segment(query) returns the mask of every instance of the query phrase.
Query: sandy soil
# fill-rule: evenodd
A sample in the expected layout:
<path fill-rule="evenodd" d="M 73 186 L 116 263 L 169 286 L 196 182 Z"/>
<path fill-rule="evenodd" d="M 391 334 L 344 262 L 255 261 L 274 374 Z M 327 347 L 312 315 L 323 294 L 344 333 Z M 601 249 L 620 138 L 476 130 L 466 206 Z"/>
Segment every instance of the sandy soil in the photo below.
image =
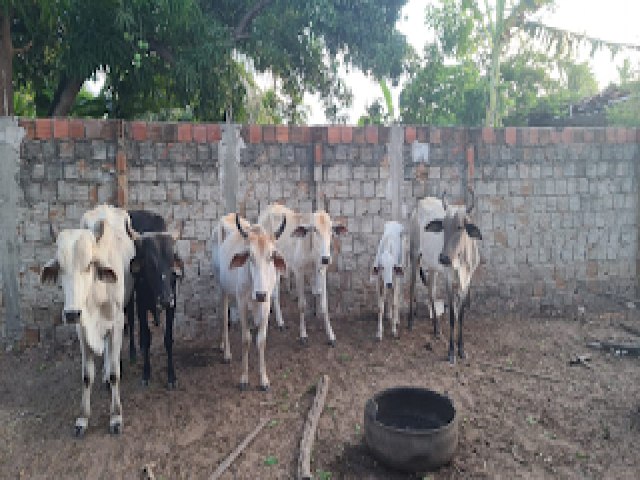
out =
<path fill-rule="evenodd" d="M 446 336 L 434 341 L 428 323 L 420 320 L 412 333 L 402 326 L 400 340 L 385 337 L 381 343 L 374 342 L 375 317 L 333 320 L 338 342 L 336 348 L 327 347 L 319 319 L 309 320 L 309 347 L 297 344 L 297 325 L 282 332 L 271 326 L 267 346 L 267 363 L 272 386 L 270 392 L 259 392 L 255 349 L 250 359 L 250 390 L 239 392 L 240 358 L 239 328 L 232 329 L 233 363 L 225 366 L 212 340 L 176 341 L 177 391 L 165 390 L 166 373 L 161 327 L 153 327 L 152 380 L 147 389 L 140 384 L 141 366 L 124 363 L 122 393 L 125 425 L 121 436 L 108 434 L 108 392 L 98 384 L 93 387 L 91 424 L 84 439 L 73 438 L 73 424 L 79 408 L 81 382 L 79 349 L 76 344 L 52 353 L 43 348 L 0 355 L 0 478 L 140 478 L 143 466 L 150 463 L 157 479 L 208 478 L 215 468 L 265 416 L 272 420 L 222 478 L 253 479 L 287 479 L 295 476 L 299 442 L 315 383 L 324 372 L 331 380 L 325 411 L 321 418 L 312 459 L 316 478 L 332 479 L 473 478 L 637 478 L 640 464 L 637 447 L 640 436 L 640 359 L 587 349 L 586 343 L 593 340 L 640 341 L 629 329 L 640 331 L 640 315 L 620 307 L 620 311 L 574 319 L 535 318 L 518 314 L 496 315 L 471 309 L 466 324 L 467 361 L 452 367 L 446 361 Z M 460 443 L 453 462 L 439 471 L 408 476 L 385 469 L 371 457 L 363 443 L 363 410 L 366 399 L 380 389 L 398 385 L 422 385 L 447 393 L 453 398 L 460 420 Z M 591 355 L 589 365 L 569 366 L 569 360 L 582 353 Z"/>

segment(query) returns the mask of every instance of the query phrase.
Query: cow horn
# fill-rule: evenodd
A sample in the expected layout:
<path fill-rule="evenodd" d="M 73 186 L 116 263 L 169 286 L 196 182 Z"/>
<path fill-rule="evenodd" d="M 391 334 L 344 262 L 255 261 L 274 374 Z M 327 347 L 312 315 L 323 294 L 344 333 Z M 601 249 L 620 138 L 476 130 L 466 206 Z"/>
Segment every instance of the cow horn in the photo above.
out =
<path fill-rule="evenodd" d="M 448 210 L 448 204 L 446 198 L 447 193 L 445 189 L 442 194 L 442 203 L 445 210 Z"/>
<path fill-rule="evenodd" d="M 139 233 L 135 230 L 132 227 L 130 219 L 126 219 L 125 222 L 125 229 L 130 239 L 134 241 L 140 237 Z"/>
<path fill-rule="evenodd" d="M 98 243 L 104 234 L 105 221 L 103 220 L 99 220 L 94 224 L 93 231 L 96 241 Z"/>
<path fill-rule="evenodd" d="M 274 234 L 274 238 L 277 240 L 282 234 L 283 233 L 286 226 L 286 215 L 284 215 L 283 218 L 282 222 L 278 229 Z"/>
<path fill-rule="evenodd" d="M 475 206 L 475 197 L 474 190 L 470 187 L 469 186 L 468 190 L 470 198 L 470 204 L 467 208 L 466 210 L 467 214 L 471 214 Z"/>
<path fill-rule="evenodd" d="M 236 212 L 236 226 L 239 232 L 242 236 L 244 239 L 248 238 L 248 234 L 242 228 L 240 224 L 240 217 Z"/>
<path fill-rule="evenodd" d="M 53 225 L 50 219 L 49 222 L 49 230 L 52 240 L 53 243 L 55 243 L 57 239 L 59 232 L 58 228 Z"/>

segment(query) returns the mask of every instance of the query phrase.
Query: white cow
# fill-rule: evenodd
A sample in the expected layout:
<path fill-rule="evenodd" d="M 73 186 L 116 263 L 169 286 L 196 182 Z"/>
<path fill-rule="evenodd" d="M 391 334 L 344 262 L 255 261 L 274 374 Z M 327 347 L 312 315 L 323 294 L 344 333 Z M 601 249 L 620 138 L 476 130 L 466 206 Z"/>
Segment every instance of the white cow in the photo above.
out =
<path fill-rule="evenodd" d="M 275 242 L 285 228 L 286 219 L 273 235 L 266 232 L 260 225 L 250 225 L 236 214 L 228 214 L 219 221 L 214 234 L 212 250 L 212 266 L 214 275 L 221 289 L 222 296 L 224 360 L 228 362 L 231 358 L 228 334 L 228 309 L 230 296 L 235 299 L 241 324 L 243 353 L 243 361 L 240 388 L 245 390 L 248 386 L 248 353 L 251 341 L 251 333 L 247 324 L 247 314 L 251 309 L 255 326 L 259 328 L 256 340 L 259 355 L 260 385 L 262 390 L 268 390 L 270 384 L 266 371 L 264 355 L 268 325 L 270 301 L 277 278 L 277 272 L 284 272 L 286 267 L 285 261 L 276 249 Z"/>
<path fill-rule="evenodd" d="M 443 247 L 443 234 L 425 231 L 425 227 L 433 220 L 444 217 L 445 211 L 441 200 L 434 197 L 427 197 L 420 200 L 410 216 L 410 302 L 408 326 L 412 330 L 414 320 L 416 299 L 415 294 L 416 279 L 418 270 L 422 281 L 427 288 L 427 307 L 433 323 L 433 331 L 435 336 L 439 336 L 440 330 L 435 303 L 436 285 L 436 276 L 445 272 L 445 267 L 439 263 L 438 257 Z"/>
<path fill-rule="evenodd" d="M 455 363 L 454 335 L 455 320 L 458 319 L 458 356 L 462 359 L 466 358 L 463 341 L 463 327 L 464 311 L 469 305 L 469 290 L 472 277 L 480 262 L 479 251 L 477 241 L 483 239 L 480 230 L 473 222 L 471 217 L 474 207 L 474 191 L 470 189 L 470 204 L 464 209 L 448 206 L 444 194 L 442 201 L 445 211 L 445 216 L 431 220 L 424 228 L 425 232 L 432 232 L 441 234 L 443 238 L 443 246 L 438 255 L 438 261 L 445 268 L 448 303 L 450 319 L 450 336 L 448 356 L 450 363 Z"/>
<path fill-rule="evenodd" d="M 404 276 L 405 253 L 404 228 L 401 223 L 395 221 L 385 222 L 383 235 L 379 242 L 377 253 L 372 269 L 372 280 L 376 282 L 377 286 L 379 314 L 378 321 L 377 339 L 381 342 L 383 334 L 383 322 L 385 303 L 387 304 L 387 309 L 390 319 L 393 337 L 398 337 L 399 311 L 399 297 L 401 289 L 399 278 Z"/>
<path fill-rule="evenodd" d="M 269 232 L 274 232 L 285 218 L 287 223 L 284 232 L 277 241 L 278 250 L 285 256 L 288 267 L 293 273 L 296 284 L 300 317 L 300 341 L 305 344 L 308 340 L 304 316 L 306 305 L 304 290 L 304 274 L 312 276 L 312 293 L 320 296 L 320 310 L 323 315 L 326 334 L 330 345 L 335 346 L 335 336 L 329 320 L 326 279 L 327 268 L 331 260 L 331 242 L 333 234 L 344 234 L 348 229 L 340 224 L 333 224 L 331 217 L 325 211 L 317 211 L 313 213 L 297 213 L 283 205 L 271 204 L 260 215 L 258 222 Z M 277 323 L 280 328 L 284 327 L 279 299 L 280 282 L 277 281 L 272 300 Z"/>
<path fill-rule="evenodd" d="M 57 248 L 56 256 L 44 266 L 41 276 L 42 282 L 61 280 L 64 293 L 64 316 L 67 323 L 77 323 L 77 332 L 81 345 L 83 383 L 81 413 L 75 423 L 76 435 L 82 436 L 88 427 L 90 412 L 90 395 L 95 373 L 94 357 L 104 355 L 104 369 L 111 388 L 110 431 L 117 434 L 121 431 L 123 423 L 119 390 L 120 376 L 120 355 L 124 323 L 124 307 L 125 295 L 123 263 L 122 259 L 127 253 L 127 245 L 121 244 L 118 233 L 107 221 L 99 220 L 93 226 L 93 231 L 86 229 L 70 229 L 61 231 L 56 240 Z"/>

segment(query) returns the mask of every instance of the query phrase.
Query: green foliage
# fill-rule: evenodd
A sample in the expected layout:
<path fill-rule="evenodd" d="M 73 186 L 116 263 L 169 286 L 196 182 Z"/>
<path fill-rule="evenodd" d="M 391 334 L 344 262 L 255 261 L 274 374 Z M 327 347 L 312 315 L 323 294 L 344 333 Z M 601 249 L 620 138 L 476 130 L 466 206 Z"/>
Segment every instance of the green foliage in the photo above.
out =
<path fill-rule="evenodd" d="M 277 457 L 273 456 L 267 456 L 264 461 L 264 464 L 267 466 L 273 466 L 278 464 L 278 461 Z"/>
<path fill-rule="evenodd" d="M 29 87 L 35 94 L 36 115 L 46 115 L 69 83 L 84 80 L 100 69 L 107 72 L 104 103 L 109 117 L 144 118 L 150 115 L 173 115 L 177 112 L 201 120 L 221 120 L 231 111 L 235 122 L 253 117 L 266 122 L 305 122 L 307 112 L 302 105 L 304 92 L 320 94 L 327 110 L 338 117 L 342 108 L 350 103 L 351 95 L 338 73 L 340 66 L 357 67 L 379 78 L 398 78 L 402 72 L 403 60 L 407 47 L 405 38 L 394 29 L 400 10 L 408 0 L 272 0 L 253 17 L 246 16 L 259 3 L 254 0 L 127 0 L 30 0 L 14 2 L 13 43 L 18 46 L 31 42 L 32 48 L 14 58 L 14 81 L 18 91 Z M 252 86 L 245 80 L 256 72 L 269 72 L 279 80 L 279 91 L 253 93 L 254 103 L 249 102 Z M 102 115 L 97 105 L 87 109 L 87 114 Z"/>
<path fill-rule="evenodd" d="M 626 99 L 611 106 L 606 110 L 607 121 L 609 125 L 633 127 L 640 127 L 640 79 L 633 81 L 628 80 L 622 85 L 629 90 L 629 94 Z"/>

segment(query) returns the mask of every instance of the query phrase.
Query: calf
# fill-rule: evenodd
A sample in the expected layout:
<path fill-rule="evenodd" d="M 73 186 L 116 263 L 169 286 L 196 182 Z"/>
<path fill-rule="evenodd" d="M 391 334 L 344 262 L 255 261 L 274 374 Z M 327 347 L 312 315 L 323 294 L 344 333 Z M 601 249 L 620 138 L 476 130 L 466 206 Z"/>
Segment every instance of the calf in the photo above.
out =
<path fill-rule="evenodd" d="M 399 321 L 399 302 L 400 286 L 397 278 L 404 276 L 404 226 L 398 222 L 391 221 L 385 223 L 383 235 L 379 243 L 376 257 L 372 269 L 372 276 L 377 285 L 379 314 L 378 321 L 377 339 L 381 342 L 383 334 L 383 317 L 386 303 L 390 319 L 393 337 L 398 338 L 397 328 Z"/>
<path fill-rule="evenodd" d="M 123 257 L 131 254 L 132 244 L 123 241 L 106 220 L 98 220 L 93 225 L 93 230 L 83 229 L 70 229 L 61 231 L 56 240 L 57 249 L 56 256 L 47 262 L 41 274 L 41 282 L 60 280 L 64 291 L 64 317 L 67 323 L 75 323 L 81 349 L 83 382 L 81 412 L 75 423 L 76 436 L 82 436 L 88 427 L 90 412 L 90 395 L 95 373 L 94 357 L 104 355 L 104 367 L 111 391 L 111 401 L 109 425 L 111 433 L 120 433 L 123 423 L 119 389 L 120 375 L 120 355 L 124 323 L 124 303 L 125 297 Z"/>
<path fill-rule="evenodd" d="M 434 197 L 427 197 L 420 200 L 410 216 L 410 246 L 409 250 L 410 262 L 410 298 L 408 324 L 408 328 L 412 330 L 415 315 L 416 295 L 415 290 L 418 272 L 423 283 L 427 288 L 427 308 L 433 324 L 433 334 L 438 337 L 440 328 L 435 304 L 436 284 L 437 276 L 445 273 L 445 267 L 439 263 L 438 257 L 443 247 L 443 233 L 425 231 L 425 226 L 429 224 L 432 220 L 445 217 L 445 210 L 441 200 Z"/>
<path fill-rule="evenodd" d="M 331 242 L 333 234 L 344 234 L 348 229 L 340 224 L 334 224 L 330 216 L 323 210 L 308 214 L 297 213 L 280 204 L 271 204 L 260 215 L 258 223 L 264 227 L 268 232 L 274 232 L 278 225 L 286 218 L 287 224 L 284 232 L 277 242 L 278 250 L 282 252 L 285 257 L 287 264 L 293 273 L 296 284 L 300 317 L 300 340 L 303 344 L 307 342 L 307 335 L 304 314 L 306 306 L 304 291 L 304 275 L 309 274 L 313 276 L 312 285 L 312 292 L 320 297 L 320 310 L 323 315 L 326 334 L 330 345 L 334 347 L 336 339 L 329 320 L 326 278 L 327 268 L 331 260 Z M 284 324 L 279 301 L 279 280 L 275 287 L 272 300 L 278 326 L 282 328 Z"/>
<path fill-rule="evenodd" d="M 440 264 L 445 267 L 446 277 L 447 297 L 450 319 L 450 338 L 448 355 L 450 363 L 455 364 L 454 333 L 455 320 L 458 319 L 458 355 L 461 359 L 466 358 L 463 341 L 463 327 L 464 309 L 469 303 L 469 289 L 471 280 L 480 260 L 477 241 L 482 239 L 480 229 L 471 221 L 471 216 L 474 206 L 474 196 L 473 191 L 469 190 L 470 204 L 463 210 L 449 208 L 444 194 L 442 201 L 445 211 L 445 215 L 429 222 L 424 228 L 426 232 L 443 233 L 443 246 L 438 257 Z"/>
<path fill-rule="evenodd" d="M 150 358 L 151 333 L 148 323 L 148 312 L 152 313 L 156 324 L 158 324 L 158 312 L 165 309 L 165 330 L 164 343 L 167 355 L 167 388 L 176 388 L 176 378 L 172 352 L 176 297 L 176 280 L 184 276 L 184 263 L 174 251 L 175 240 L 172 235 L 166 231 L 166 222 L 159 215 L 143 210 L 134 210 L 129 212 L 134 231 L 141 233 L 135 240 L 135 257 L 131 262 L 130 269 L 134 276 L 134 288 L 135 308 L 138 316 L 140 336 L 140 346 L 143 356 L 143 385 L 148 385 L 151 373 Z M 130 358 L 135 361 L 133 297 L 127 309 L 130 334 Z"/>
<path fill-rule="evenodd" d="M 276 249 L 275 242 L 282 234 L 286 225 L 286 218 L 282 220 L 280 227 L 271 235 L 258 225 L 250 225 L 236 214 L 228 214 L 221 219 L 217 225 L 212 248 L 212 269 L 221 289 L 222 296 L 224 360 L 229 362 L 231 358 L 228 334 L 228 307 L 230 296 L 236 300 L 241 325 L 243 352 L 243 361 L 240 388 L 245 390 L 248 386 L 248 353 L 252 337 L 247 324 L 247 314 L 250 309 L 253 315 L 254 324 L 258 329 L 256 341 L 259 354 L 260 384 L 262 390 L 269 390 L 269 380 L 267 376 L 264 355 L 269 316 L 270 299 L 277 281 L 277 272 L 284 272 L 286 267 L 284 260 Z"/>

